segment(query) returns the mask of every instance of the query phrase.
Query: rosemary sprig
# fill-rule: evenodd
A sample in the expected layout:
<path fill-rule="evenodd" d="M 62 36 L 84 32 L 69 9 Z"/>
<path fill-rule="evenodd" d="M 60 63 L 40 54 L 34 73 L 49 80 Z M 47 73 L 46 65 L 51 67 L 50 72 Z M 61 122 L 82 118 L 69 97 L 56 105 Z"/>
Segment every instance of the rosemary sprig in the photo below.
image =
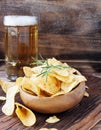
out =
<path fill-rule="evenodd" d="M 57 70 L 64 69 L 65 69 L 69 67 L 70 66 L 65 66 L 60 64 L 56 65 L 50 64 L 48 62 L 48 58 L 47 60 L 43 61 L 45 62 L 38 60 L 33 64 L 39 65 L 43 65 L 41 67 L 42 69 L 40 73 L 41 74 L 36 75 L 39 76 L 46 76 L 46 81 L 48 80 L 48 76 L 51 72 L 52 73 L 54 72 L 51 70 L 55 69 L 59 69 Z"/>
<path fill-rule="evenodd" d="M 38 60 L 32 57 L 32 58 L 34 62 L 30 64 L 35 65 L 43 65 L 45 60 L 44 59 L 40 60 Z"/>
<path fill-rule="evenodd" d="M 45 60 L 40 53 L 39 57 L 40 55 L 41 60 L 37 60 L 34 58 L 32 58 L 34 62 L 32 64 L 34 65 L 41 66 L 42 70 L 41 71 L 37 76 L 46 76 L 46 81 L 48 80 L 48 76 L 51 72 L 52 73 L 54 72 L 51 70 L 55 69 L 59 69 L 57 70 L 69 68 L 71 66 L 68 66 L 60 64 L 55 65 L 51 64 L 49 64 L 48 59 Z"/>

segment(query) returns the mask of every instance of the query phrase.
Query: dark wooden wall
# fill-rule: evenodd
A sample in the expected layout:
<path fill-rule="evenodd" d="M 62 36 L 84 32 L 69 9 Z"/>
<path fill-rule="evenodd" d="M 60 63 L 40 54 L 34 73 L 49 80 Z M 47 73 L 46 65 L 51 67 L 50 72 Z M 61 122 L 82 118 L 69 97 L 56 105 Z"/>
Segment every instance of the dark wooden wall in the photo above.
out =
<path fill-rule="evenodd" d="M 0 57 L 1 59 L 4 55 L 4 42 L 3 38 L 4 34 L 3 19 L 4 15 L 34 15 L 38 16 L 39 22 L 39 52 L 45 57 L 55 57 L 61 59 L 76 60 L 80 60 L 80 59 L 84 60 L 95 61 L 101 61 L 101 0 L 0 0 Z"/>

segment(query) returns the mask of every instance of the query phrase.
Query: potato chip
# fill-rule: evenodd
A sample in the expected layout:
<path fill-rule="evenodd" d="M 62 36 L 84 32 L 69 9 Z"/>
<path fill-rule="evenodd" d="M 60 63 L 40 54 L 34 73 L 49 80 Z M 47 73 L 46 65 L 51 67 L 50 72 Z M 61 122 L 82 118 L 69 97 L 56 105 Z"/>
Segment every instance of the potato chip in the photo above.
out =
<path fill-rule="evenodd" d="M 88 89 L 90 88 L 86 85 L 85 88 Z"/>
<path fill-rule="evenodd" d="M 15 106 L 14 108 L 15 99 L 15 95 L 19 92 L 18 86 L 14 86 L 9 88 L 8 87 L 6 94 L 6 101 L 2 108 L 2 112 L 9 116 L 13 114 Z"/>
<path fill-rule="evenodd" d="M 60 65 L 67 66 L 68 68 L 68 64 L 64 63 L 63 63 L 60 61 L 54 58 L 49 58 L 48 60 L 48 64 L 56 66 L 56 65 Z"/>
<path fill-rule="evenodd" d="M 53 77 L 57 78 L 59 81 L 69 83 L 67 82 L 71 82 L 73 78 L 73 76 L 69 74 L 70 75 L 66 76 L 59 75 L 55 73 L 53 73 L 49 74 Z"/>
<path fill-rule="evenodd" d="M 23 66 L 23 69 L 25 76 L 30 78 L 32 76 L 33 72 L 30 67 L 25 66 L 24 68 Z"/>
<path fill-rule="evenodd" d="M 65 94 L 65 92 L 61 90 L 61 91 L 58 92 L 52 95 L 51 97 L 59 96 Z"/>
<path fill-rule="evenodd" d="M 42 70 L 43 65 L 39 66 L 36 66 L 31 69 L 32 70 L 34 74 L 39 74 Z"/>
<path fill-rule="evenodd" d="M 68 71 L 68 67 L 69 68 L 71 67 L 65 63 L 65 64 L 62 63 L 54 58 L 50 59 L 47 60 L 49 61 L 47 61 L 50 66 L 52 66 L 50 65 L 54 66 L 52 70 L 53 73 L 55 73 L 60 76 L 64 76 L 64 77 L 69 75 Z"/>
<path fill-rule="evenodd" d="M 59 117 L 58 119 L 55 115 L 53 116 L 52 116 L 47 119 L 46 120 L 47 123 L 55 123 L 60 121 Z"/>
<path fill-rule="evenodd" d="M 57 68 L 58 69 L 53 69 L 53 73 L 56 73 L 57 75 L 65 77 L 69 75 L 68 69 L 66 68 L 59 69 Z"/>
<path fill-rule="evenodd" d="M 38 87 L 41 87 L 39 88 L 48 94 L 48 95 L 52 95 L 58 92 L 59 91 L 61 86 L 59 85 L 61 85 L 60 81 L 59 81 L 55 78 L 50 76 L 49 75 L 47 80 L 46 82 L 46 77 L 44 76 L 45 77 L 41 77 L 38 84 Z"/>
<path fill-rule="evenodd" d="M 61 88 L 65 93 L 69 92 L 75 88 L 76 86 L 77 88 L 77 85 L 81 82 L 86 81 L 86 78 L 84 76 L 80 75 L 74 75 L 72 79 L 72 82 L 68 83 L 62 82 L 61 84 Z M 72 77 L 71 74 L 70 77 Z"/>
<path fill-rule="evenodd" d="M 24 77 L 22 85 L 22 89 L 25 90 L 26 90 L 34 94 L 35 95 L 36 95 L 40 96 L 40 89 L 37 85 L 36 83 L 35 85 L 35 78 L 33 79 L 28 78 Z"/>
<path fill-rule="evenodd" d="M 76 80 L 75 82 L 67 83 L 62 82 L 61 87 L 62 90 L 66 93 L 70 92 L 70 91 L 78 85 L 78 82 Z"/>
<path fill-rule="evenodd" d="M 36 122 L 36 116 L 35 115 L 31 110 L 19 103 L 15 103 L 16 107 L 16 110 L 15 111 L 19 119 L 20 119 L 23 124 L 23 125 L 27 126 L 31 126 L 35 124 Z"/>
<path fill-rule="evenodd" d="M 6 93 L 8 88 L 13 87 L 15 84 L 15 82 L 11 82 L 0 80 L 0 84 L 2 88 L 2 90 Z"/>
<path fill-rule="evenodd" d="M 18 87 L 22 86 L 23 82 L 24 77 L 23 79 L 23 77 L 20 77 L 16 79 L 16 85 L 20 86 Z"/>
<path fill-rule="evenodd" d="M 73 75 L 76 81 L 77 80 L 79 82 L 87 81 L 87 79 L 82 75 Z"/>
<path fill-rule="evenodd" d="M 6 97 L 2 96 L 0 96 L 0 100 L 2 100 L 2 101 L 6 100 Z"/>
<path fill-rule="evenodd" d="M 30 90 L 25 88 L 23 88 L 23 92 L 24 90 L 25 92 L 34 96 L 35 96 L 37 95 Z"/>
<path fill-rule="evenodd" d="M 84 96 L 89 97 L 89 95 L 86 91 L 84 94 Z"/>

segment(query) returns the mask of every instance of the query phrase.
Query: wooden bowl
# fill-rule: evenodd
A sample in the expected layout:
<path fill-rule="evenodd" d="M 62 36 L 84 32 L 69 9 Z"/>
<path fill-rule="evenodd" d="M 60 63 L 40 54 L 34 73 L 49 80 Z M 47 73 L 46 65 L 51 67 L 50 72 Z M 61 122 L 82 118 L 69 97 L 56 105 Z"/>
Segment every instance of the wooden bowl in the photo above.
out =
<path fill-rule="evenodd" d="M 80 83 L 75 89 L 74 89 L 70 92 L 63 95 L 61 95 L 54 97 L 41 97 L 41 98 L 37 96 L 34 96 L 28 93 L 27 93 L 20 88 L 20 96 L 24 104 L 29 108 L 38 112 L 45 113 L 57 113 L 65 111 L 77 105 L 82 99 L 84 95 L 85 91 L 85 82 Z"/>

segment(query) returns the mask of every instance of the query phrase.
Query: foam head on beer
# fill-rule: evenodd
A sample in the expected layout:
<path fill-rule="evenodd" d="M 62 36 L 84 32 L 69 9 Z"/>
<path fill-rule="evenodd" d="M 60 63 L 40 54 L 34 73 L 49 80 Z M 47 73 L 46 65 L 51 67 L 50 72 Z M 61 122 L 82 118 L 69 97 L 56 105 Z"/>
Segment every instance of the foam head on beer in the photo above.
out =
<path fill-rule="evenodd" d="M 14 15 L 10 15 L 8 16 L 4 16 L 4 25 L 7 26 L 24 26 L 33 25 L 37 24 L 37 17 L 35 16 L 22 16 Z"/>

